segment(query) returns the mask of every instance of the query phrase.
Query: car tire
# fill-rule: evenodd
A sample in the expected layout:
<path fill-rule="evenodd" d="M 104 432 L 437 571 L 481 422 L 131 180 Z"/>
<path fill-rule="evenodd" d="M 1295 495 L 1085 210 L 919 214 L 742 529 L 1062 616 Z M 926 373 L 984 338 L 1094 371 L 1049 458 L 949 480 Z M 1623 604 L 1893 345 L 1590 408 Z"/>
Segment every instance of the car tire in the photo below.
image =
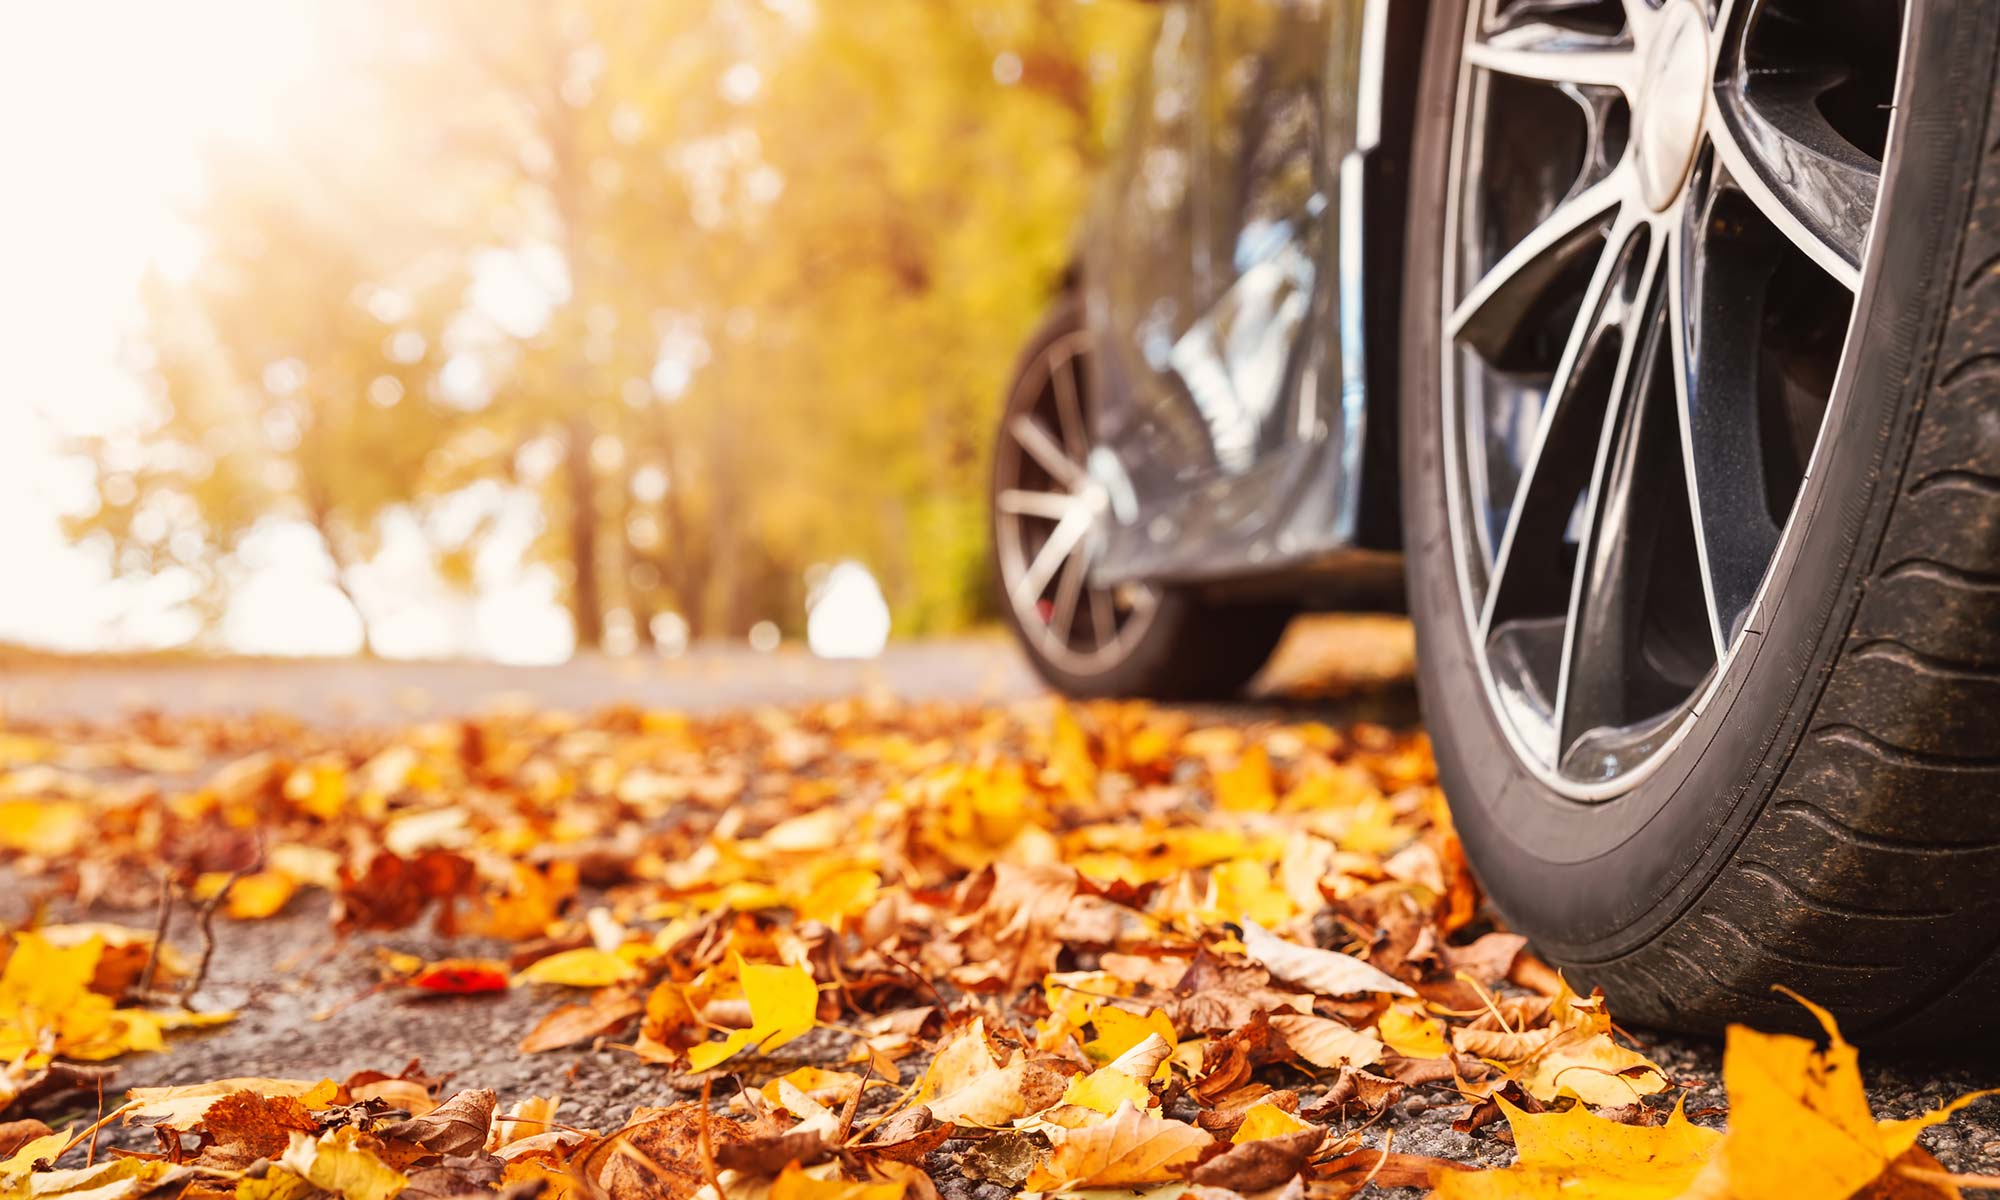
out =
<path fill-rule="evenodd" d="M 1060 575 L 1048 579 L 1032 606 L 1014 603 L 1010 593 L 1040 543 L 1051 535 L 1052 518 L 1008 514 L 1003 497 L 1023 485 L 1022 471 L 1033 473 L 1038 494 L 1062 487 L 1023 449 L 1013 430 L 1017 419 L 1038 420 L 1057 442 L 1065 437 L 1049 407 L 1068 398 L 1088 409 L 1091 372 L 1087 369 L 1088 335 L 1078 300 L 1068 294 L 1057 302 L 1027 344 L 1013 374 L 994 449 L 990 495 L 992 565 L 1001 611 L 1037 674 L 1057 691 L 1075 698 L 1129 697 L 1182 700 L 1226 698 L 1241 691 L 1268 659 L 1294 611 L 1286 605 L 1214 604 L 1190 589 L 1155 585 L 1119 590 L 1113 622 L 1120 633 L 1086 653 L 1071 651 L 1070 642 L 1087 640 L 1096 629 L 1057 641 L 1051 636 L 1062 585 Z M 1073 467 L 1082 477 L 1090 425 L 1086 414 L 1078 414 L 1067 432 Z M 1073 597 L 1068 609 L 1076 620 L 1090 623 L 1091 611 Z M 1057 395 L 1058 375 L 1067 368 L 1067 395 Z"/>
<path fill-rule="evenodd" d="M 1699 1032 L 1746 1020 L 1767 1028 L 1811 1025 L 1780 985 L 1832 1008 L 1850 1035 L 1879 1043 L 1974 1037 L 2000 1028 L 2000 602 L 2000 90 L 1995 90 L 2000 4 L 1923 0 L 1910 3 L 1890 141 L 1832 409 L 1756 607 L 1713 673 L 1708 700 L 1684 716 L 1683 734 L 1629 790 L 1578 800 L 1528 766 L 1487 688 L 1454 532 L 1447 423 L 1446 234 L 1461 60 L 1468 55 L 1462 1 L 1434 4 L 1419 89 L 1405 296 L 1401 456 L 1409 593 L 1417 630 L 1421 693 L 1443 784 L 1470 860 L 1496 907 L 1579 987 L 1602 986 L 1622 1020 Z"/>

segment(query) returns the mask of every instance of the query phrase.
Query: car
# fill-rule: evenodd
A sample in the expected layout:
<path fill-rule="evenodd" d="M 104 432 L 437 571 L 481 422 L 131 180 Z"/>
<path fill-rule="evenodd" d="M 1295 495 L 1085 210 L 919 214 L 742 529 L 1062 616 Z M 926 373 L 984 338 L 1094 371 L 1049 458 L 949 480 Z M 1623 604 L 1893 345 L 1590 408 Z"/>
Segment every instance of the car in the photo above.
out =
<path fill-rule="evenodd" d="M 1834 1008 L 1844 1026 L 1880 1043 L 2000 1023 L 2000 707 L 2000 3 L 1954 0 L 1166 0 L 1067 284 L 1023 354 L 997 430 L 991 480 L 994 565 L 1004 611 L 1041 676 L 1069 696 L 1216 697 L 1241 687 L 1300 609 L 1402 607 L 1414 619 L 1420 692 L 1442 783 L 1470 861 L 1500 913 L 1580 986 L 1602 985 L 1623 1013 L 1657 1026 L 1710 1031 L 1731 1020 L 1799 1024 L 1782 985 Z"/>

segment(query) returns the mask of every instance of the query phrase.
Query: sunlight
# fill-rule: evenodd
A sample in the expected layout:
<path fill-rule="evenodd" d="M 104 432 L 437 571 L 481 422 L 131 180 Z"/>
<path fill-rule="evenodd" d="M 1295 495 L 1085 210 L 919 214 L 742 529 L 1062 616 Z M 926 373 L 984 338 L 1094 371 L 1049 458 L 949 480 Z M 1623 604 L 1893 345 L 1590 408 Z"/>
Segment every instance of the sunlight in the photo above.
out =
<path fill-rule="evenodd" d="M 199 153 L 219 141 L 253 144 L 279 136 L 285 111 L 307 93 L 324 7 L 285 0 L 186 0 L 172 5 L 98 2 L 9 6 L 0 38 L 0 146 L 6 146 L 8 186 L 0 191 L 0 257 L 8 275 L 0 292 L 0 358 L 8 372 L 0 398 L 0 446 L 7 446 L 10 466 L 0 472 L 0 506 L 9 514 L 3 543 L 12 574 L 39 584 L 0 593 L 0 636 L 82 647 L 115 642 L 154 645 L 185 623 L 123 620 L 106 601 L 102 559 L 64 543 L 57 521 L 75 505 L 60 444 L 69 437 L 130 425 L 144 402 L 123 361 L 138 288 L 149 268 L 185 278 L 200 254 L 179 212 L 200 191 Z"/>
<path fill-rule="evenodd" d="M 825 658 L 872 658 L 880 655 L 887 644 L 891 620 L 888 606 L 874 575 L 861 563 L 850 560 L 834 565 L 809 599 L 808 645 L 815 655 Z"/>

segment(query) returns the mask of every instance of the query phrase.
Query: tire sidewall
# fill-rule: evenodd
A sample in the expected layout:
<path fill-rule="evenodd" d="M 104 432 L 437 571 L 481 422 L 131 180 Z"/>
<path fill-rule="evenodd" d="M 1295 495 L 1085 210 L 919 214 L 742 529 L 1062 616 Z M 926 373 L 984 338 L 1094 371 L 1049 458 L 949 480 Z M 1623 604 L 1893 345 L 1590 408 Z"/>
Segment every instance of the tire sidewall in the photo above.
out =
<path fill-rule="evenodd" d="M 1420 681 L 1440 774 L 1468 852 L 1499 909 L 1554 957 L 1576 966 L 1607 962 L 1648 942 L 1698 898 L 1763 809 L 1809 723 L 1821 684 L 1844 640 L 1907 453 L 1951 281 L 1968 172 L 1980 159 L 1951 88 L 1991 45 L 1965 7 L 1945 0 L 1912 3 L 1895 133 L 1853 334 L 1862 341 L 1839 379 L 1823 442 L 1768 588 L 1721 683 L 1681 743 L 1648 779 L 1621 797 L 1594 803 L 1572 801 L 1547 788 L 1517 758 L 1485 697 L 1461 605 L 1447 522 L 1440 426 L 1440 273 L 1445 187 L 1465 0 L 1439 0 L 1429 27 L 1418 103 L 1412 231 L 1406 273 L 1402 479 L 1411 606 L 1417 627 Z"/>

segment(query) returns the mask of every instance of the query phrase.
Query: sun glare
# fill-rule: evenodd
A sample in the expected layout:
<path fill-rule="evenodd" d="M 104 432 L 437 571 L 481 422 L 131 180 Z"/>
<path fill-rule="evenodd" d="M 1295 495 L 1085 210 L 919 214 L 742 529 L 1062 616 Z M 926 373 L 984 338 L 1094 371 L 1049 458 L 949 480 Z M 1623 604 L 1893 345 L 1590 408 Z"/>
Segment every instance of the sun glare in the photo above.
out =
<path fill-rule="evenodd" d="M 0 590 L 0 637 L 78 648 L 113 641 L 166 642 L 187 636 L 183 620 L 166 615 L 150 623 L 143 611 L 124 620 L 109 610 L 106 571 L 91 555 L 66 545 L 56 524 L 77 490 L 58 450 L 63 439 L 134 420 L 142 400 L 121 362 L 139 284 L 148 268 L 183 275 L 195 268 L 198 252 L 177 212 L 201 187 L 197 165 L 202 147 L 225 141 L 251 146 L 281 137 L 287 110 L 309 94 L 319 41 L 314 6 L 285 0 L 178 0 L 174 4 L 87 2 L 9 6 L 0 21 L 0 144 L 6 154 L 6 186 L 0 189 L 0 361 L 6 369 L 0 407 L 0 554 L 14 577 L 37 585 Z"/>

